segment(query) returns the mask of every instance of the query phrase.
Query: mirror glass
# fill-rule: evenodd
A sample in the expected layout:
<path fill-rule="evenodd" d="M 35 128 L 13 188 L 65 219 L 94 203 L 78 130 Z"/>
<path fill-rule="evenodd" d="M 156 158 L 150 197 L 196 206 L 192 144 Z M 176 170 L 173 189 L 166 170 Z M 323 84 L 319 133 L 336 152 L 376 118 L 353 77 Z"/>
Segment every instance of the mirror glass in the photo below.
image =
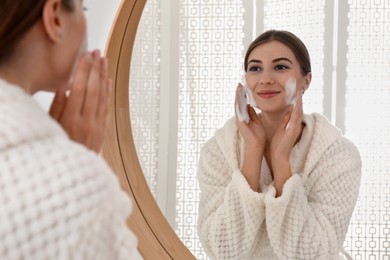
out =
<path fill-rule="evenodd" d="M 165 1 L 149 0 L 146 4 L 138 29 L 131 62 L 129 96 L 132 131 L 139 159 L 150 188 L 163 213 L 185 245 L 190 249 L 197 259 L 207 259 L 197 236 L 196 225 L 198 212 L 199 190 L 196 178 L 197 164 L 201 147 L 233 114 L 234 90 L 243 77 L 243 59 L 246 48 L 255 37 L 268 28 L 289 30 L 301 38 L 308 48 L 312 59 L 313 81 L 304 98 L 304 111 L 322 113 L 359 147 L 363 162 L 363 172 L 361 193 L 353 215 L 344 247 L 354 258 L 367 258 L 372 254 L 380 259 L 390 246 L 386 237 L 389 233 L 388 226 L 379 223 L 390 220 L 389 197 L 390 169 L 389 144 L 390 128 L 390 71 L 389 67 L 390 53 L 390 2 L 383 0 L 371 1 L 322 1 L 297 0 L 275 1 L 191 1 L 187 0 Z"/>

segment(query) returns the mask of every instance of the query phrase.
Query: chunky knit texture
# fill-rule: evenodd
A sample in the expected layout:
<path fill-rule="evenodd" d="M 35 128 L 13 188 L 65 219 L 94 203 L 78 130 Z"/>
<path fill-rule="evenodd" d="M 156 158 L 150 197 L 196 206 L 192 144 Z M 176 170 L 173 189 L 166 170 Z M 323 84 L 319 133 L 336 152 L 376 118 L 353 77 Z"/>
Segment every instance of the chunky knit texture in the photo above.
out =
<path fill-rule="evenodd" d="M 48 116 L 34 100 L 20 88 L 0 80 L 0 246 L 0 259 L 140 259 L 136 238 L 127 227 L 125 222 L 131 210 L 131 200 L 121 189 L 117 178 L 105 162 L 99 158 L 97 154 L 70 140 L 59 124 Z"/>
<path fill-rule="evenodd" d="M 202 149 L 199 162 L 198 176 L 201 192 L 201 198 L 199 207 L 198 232 L 203 246 L 209 256 L 214 259 L 338 259 L 340 254 L 359 191 L 361 175 L 361 160 L 357 148 L 320 114 L 304 115 L 306 126 L 300 142 L 294 147 L 290 158 L 293 176 L 284 184 L 282 196 L 275 198 L 276 191 L 274 187 L 270 171 L 264 158 L 262 165 L 260 181 L 261 193 L 251 190 L 239 167 L 240 163 L 240 139 L 234 117 L 208 141 Z"/>

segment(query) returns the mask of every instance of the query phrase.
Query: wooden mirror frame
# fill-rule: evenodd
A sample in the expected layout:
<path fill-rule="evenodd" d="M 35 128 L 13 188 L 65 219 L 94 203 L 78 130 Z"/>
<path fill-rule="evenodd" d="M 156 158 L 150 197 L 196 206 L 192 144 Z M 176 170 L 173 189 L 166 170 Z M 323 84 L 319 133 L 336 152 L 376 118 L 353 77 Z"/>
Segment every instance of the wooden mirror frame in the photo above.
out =
<path fill-rule="evenodd" d="M 133 199 L 133 211 L 127 223 L 138 239 L 138 250 L 145 259 L 196 259 L 180 240 L 161 212 L 154 198 L 146 181 L 137 156 L 131 129 L 129 105 L 129 80 L 132 51 L 137 29 L 146 0 L 122 0 L 112 27 L 105 54 L 109 61 L 108 71 L 112 81 L 111 106 L 107 125 L 105 141 L 102 148 L 102 155 L 112 168 L 119 178 L 122 187 Z"/>

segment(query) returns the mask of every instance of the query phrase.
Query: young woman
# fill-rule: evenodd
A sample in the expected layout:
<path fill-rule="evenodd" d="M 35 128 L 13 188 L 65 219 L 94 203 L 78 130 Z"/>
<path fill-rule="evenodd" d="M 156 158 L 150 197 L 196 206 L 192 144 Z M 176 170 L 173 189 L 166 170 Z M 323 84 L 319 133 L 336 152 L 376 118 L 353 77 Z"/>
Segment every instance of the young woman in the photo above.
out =
<path fill-rule="evenodd" d="M 86 24 L 82 0 L 8 0 L 0 2 L 0 126 L 0 259 L 137 259 L 141 258 L 137 250 L 137 240 L 131 231 L 126 227 L 126 220 L 131 210 L 131 200 L 120 188 L 118 180 L 107 164 L 99 158 L 97 153 L 102 145 L 110 86 L 110 82 L 107 76 L 107 60 L 101 57 L 98 51 L 85 52 Z M 44 112 L 30 95 L 41 90 L 57 92 L 50 112 L 51 116 Z M 70 89 L 70 95 L 65 94 Z"/>
<path fill-rule="evenodd" d="M 302 107 L 302 95 L 309 87 L 312 75 L 309 54 L 303 43 L 292 33 L 285 31 L 270 30 L 259 36 L 248 48 L 245 59 L 246 82 L 253 96 L 254 102 L 261 113 L 257 114 L 252 106 L 248 106 L 249 122 L 242 121 L 240 116 L 230 119 L 202 148 L 198 170 L 198 178 L 201 190 L 201 198 L 199 209 L 198 230 L 202 244 L 209 256 L 214 259 L 337 259 L 343 255 L 343 243 L 357 198 L 360 184 L 361 170 L 361 161 L 359 153 L 355 146 L 348 140 L 320 114 L 304 114 Z M 238 85 L 236 97 L 236 107 L 240 101 L 239 96 L 243 86 Z"/>

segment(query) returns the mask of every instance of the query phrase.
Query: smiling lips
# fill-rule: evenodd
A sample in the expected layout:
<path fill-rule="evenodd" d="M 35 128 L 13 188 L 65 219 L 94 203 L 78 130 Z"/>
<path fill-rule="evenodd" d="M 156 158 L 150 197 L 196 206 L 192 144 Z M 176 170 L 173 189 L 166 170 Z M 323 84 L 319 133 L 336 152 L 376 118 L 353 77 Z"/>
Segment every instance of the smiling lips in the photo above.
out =
<path fill-rule="evenodd" d="M 257 92 L 257 95 L 261 97 L 262 98 L 267 99 L 272 98 L 279 94 L 280 92 L 281 91 L 269 90 L 265 90 L 263 91 Z"/>

